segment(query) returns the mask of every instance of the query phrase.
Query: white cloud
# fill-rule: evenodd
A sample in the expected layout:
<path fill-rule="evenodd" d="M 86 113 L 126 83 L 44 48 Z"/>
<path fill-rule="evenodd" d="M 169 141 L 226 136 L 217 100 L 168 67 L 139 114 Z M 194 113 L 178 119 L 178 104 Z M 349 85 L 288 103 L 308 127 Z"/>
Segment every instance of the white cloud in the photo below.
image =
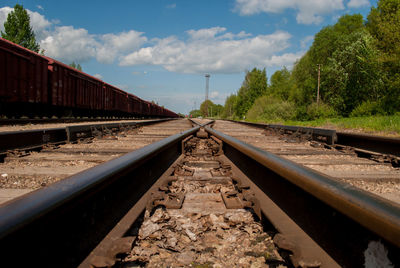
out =
<path fill-rule="evenodd" d="M 94 74 L 93 76 L 99 79 L 103 79 L 103 76 L 100 74 Z"/>
<path fill-rule="evenodd" d="M 210 94 L 210 98 L 212 98 L 213 99 L 218 97 L 219 96 L 219 92 L 217 91 L 212 91 Z"/>
<path fill-rule="evenodd" d="M 147 38 L 143 36 L 142 37 L 143 33 L 132 30 L 131 31 L 119 33 L 120 34 L 105 34 L 100 37 L 101 41 L 101 45 L 97 49 L 97 53 L 96 57 L 99 62 L 106 63 L 112 63 L 117 56 L 118 55 L 125 52 L 139 49 L 141 45 L 143 45 L 147 40 Z"/>
<path fill-rule="evenodd" d="M 124 66 L 145 64 L 152 65 L 159 65 L 170 71 L 185 73 L 202 73 L 206 72 L 221 73 L 232 73 L 241 72 L 254 66 L 261 67 L 269 67 L 278 64 L 289 66 L 293 63 L 293 59 L 297 59 L 299 55 L 290 53 L 281 55 L 278 55 L 290 46 L 289 41 L 291 36 L 288 32 L 278 31 L 269 35 L 259 35 L 254 37 L 250 37 L 246 34 L 237 35 L 230 33 L 225 33 L 226 29 L 221 27 L 214 27 L 209 29 L 191 30 L 187 31 L 189 39 L 184 41 L 172 36 L 162 39 L 158 39 L 152 40 L 155 45 L 142 48 L 129 54 L 122 58 L 120 65 Z"/>
<path fill-rule="evenodd" d="M 134 30 L 118 33 L 112 33 L 100 35 L 90 34 L 86 29 L 69 26 L 60 26 L 53 21 L 49 22 L 43 15 L 27 10 L 41 48 L 45 50 L 45 55 L 67 63 L 73 62 L 82 63 L 94 58 L 101 63 L 112 63 L 116 60 L 123 66 L 146 64 L 161 66 L 167 70 L 174 72 L 187 73 L 202 73 L 206 72 L 219 73 L 235 73 L 256 67 L 261 68 L 275 66 L 291 66 L 295 60 L 299 58 L 302 53 L 285 53 L 285 49 L 291 46 L 289 42 L 291 36 L 288 32 L 278 31 L 272 34 L 254 36 L 243 31 L 236 33 L 229 32 L 223 27 L 214 27 L 203 29 L 186 31 L 187 38 L 181 39 L 174 36 L 149 40 L 143 33 Z M 3 6 L 0 10 L 0 25 L 2 26 L 12 8 Z"/>
<path fill-rule="evenodd" d="M 303 56 L 305 52 L 304 51 L 300 51 L 296 53 L 285 53 L 281 55 L 273 55 L 269 61 L 270 62 L 270 66 L 277 66 L 281 67 L 285 66 L 289 68 L 291 68 L 294 62 L 299 59 Z"/>
<path fill-rule="evenodd" d="M 75 61 L 76 62 L 83 62 L 88 60 L 91 58 L 96 56 L 96 49 L 99 45 L 93 36 L 89 34 L 87 30 L 82 28 L 76 29 L 71 26 L 63 26 L 59 27 L 55 27 L 55 30 L 48 35 L 44 40 L 41 40 L 40 45 L 45 51 L 45 55 L 58 59 L 67 63 Z"/>
<path fill-rule="evenodd" d="M 370 6 L 370 4 L 369 0 L 350 0 L 348 4 L 346 5 L 350 8 L 356 8 L 366 6 Z"/>
<path fill-rule="evenodd" d="M 209 40 L 216 39 L 220 40 L 227 39 L 231 40 L 232 39 L 238 39 L 250 36 L 252 35 L 242 31 L 237 34 L 235 34 L 228 32 L 229 33 L 224 33 L 227 29 L 224 27 L 211 27 L 213 28 L 208 28 L 197 30 L 189 30 L 185 32 L 190 36 L 191 39 L 196 41 L 199 40 Z M 221 35 L 217 36 L 217 35 L 223 33 L 225 34 Z"/>
<path fill-rule="evenodd" d="M 116 34 L 92 35 L 85 29 L 77 29 L 70 26 L 63 26 L 61 27 L 55 27 L 54 31 L 50 32 L 46 38 L 40 42 L 41 47 L 45 49 L 46 55 L 60 59 L 80 62 L 88 60 L 94 57 L 100 62 L 110 64 L 117 58 L 128 51 L 137 50 L 141 45 L 147 41 L 146 37 L 142 36 L 143 33 L 132 30 L 128 32 L 123 32 Z"/>
<path fill-rule="evenodd" d="M 41 5 L 37 5 L 36 7 L 41 10 L 45 10 L 44 9 Z"/>
<path fill-rule="evenodd" d="M 330 14 L 337 10 L 341 10 L 344 9 L 343 0 L 282 0 L 278 1 L 274 0 L 236 0 L 235 11 L 239 12 L 240 15 L 251 15 L 261 13 L 281 13 L 288 9 L 294 9 L 297 13 L 296 19 L 298 23 L 307 24 L 317 24 L 321 23 L 323 19 L 322 15 Z M 357 1 L 364 1 L 362 0 L 354 0 Z"/>
<path fill-rule="evenodd" d="M 133 75 L 146 75 L 147 73 L 147 71 L 140 72 L 136 71 L 132 72 Z"/>
<path fill-rule="evenodd" d="M 174 4 L 170 4 L 165 7 L 168 9 L 175 9 L 176 7 L 176 3 L 172 3 Z"/>
<path fill-rule="evenodd" d="M 197 30 L 188 30 L 187 32 L 192 39 L 195 40 L 213 39 L 218 34 L 226 31 L 226 28 L 222 27 L 211 27 L 213 28 L 209 28 Z"/>
<path fill-rule="evenodd" d="M 27 10 L 28 13 L 30 18 L 30 22 L 34 31 L 36 32 L 38 31 L 42 31 L 51 26 L 51 24 L 44 16 L 37 12 L 32 12 L 34 11 Z"/>
<path fill-rule="evenodd" d="M 12 11 L 13 11 L 13 8 L 9 7 L 2 7 L 4 8 L 0 8 L 0 30 L 3 31 L 4 31 L 4 23 L 7 19 L 8 14 Z"/>
<path fill-rule="evenodd" d="M 51 22 L 47 20 L 44 16 L 37 12 L 32 12 L 34 11 L 27 10 L 28 14 L 30 17 L 30 22 L 32 26 L 33 31 L 35 32 L 36 38 L 38 40 L 40 40 L 44 38 L 48 35 L 48 31 L 52 24 Z"/>
<path fill-rule="evenodd" d="M 56 26 L 59 22 L 57 20 L 50 22 L 41 14 L 27 9 L 36 38 L 46 55 L 68 63 L 73 61 L 78 62 L 83 62 L 95 57 L 99 62 L 106 63 L 111 63 L 117 58 L 128 51 L 133 51 L 139 49 L 147 40 L 143 33 L 132 30 L 127 32 L 123 32 L 115 34 L 93 35 L 89 33 L 86 29 L 80 28 L 75 28 L 71 26 Z M 3 25 L 7 18 L 7 15 L 14 9 L 10 7 L 0 8 L 0 30 L 4 31 Z"/>

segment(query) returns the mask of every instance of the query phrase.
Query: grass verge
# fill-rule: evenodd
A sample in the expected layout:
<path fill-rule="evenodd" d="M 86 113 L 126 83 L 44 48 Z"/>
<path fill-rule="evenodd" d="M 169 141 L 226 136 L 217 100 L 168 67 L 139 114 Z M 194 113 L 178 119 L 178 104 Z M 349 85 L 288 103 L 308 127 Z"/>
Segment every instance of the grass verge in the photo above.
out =
<path fill-rule="evenodd" d="M 334 118 L 320 119 L 309 121 L 295 121 L 289 120 L 282 122 L 283 121 L 267 122 L 262 123 L 279 123 L 287 125 L 307 126 L 312 127 L 316 127 L 329 128 L 339 130 L 350 130 L 356 132 L 364 132 L 372 134 L 390 136 L 400 136 L 400 114 L 388 116 L 371 116 L 361 117 L 339 118 Z"/>

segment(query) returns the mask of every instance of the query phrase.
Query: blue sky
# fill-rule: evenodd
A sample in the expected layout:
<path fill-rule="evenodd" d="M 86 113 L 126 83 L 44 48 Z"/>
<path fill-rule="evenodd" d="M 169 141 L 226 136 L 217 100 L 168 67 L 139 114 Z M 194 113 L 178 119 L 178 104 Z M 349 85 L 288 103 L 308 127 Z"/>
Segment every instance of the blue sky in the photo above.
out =
<path fill-rule="evenodd" d="M 341 15 L 359 13 L 366 17 L 372 5 L 376 6 L 376 0 L 212 0 L 190 0 L 172 1 L 168 0 L 128 1 L 77 1 L 73 0 L 63 1 L 7 1 L 0 3 L 0 31 L 8 14 L 16 3 L 22 4 L 29 12 L 32 25 L 40 45 L 45 49 L 45 54 L 68 64 L 74 61 L 81 64 L 84 71 L 120 88 L 147 100 L 153 100 L 176 112 L 187 113 L 204 100 L 205 84 L 204 73 L 210 73 L 210 99 L 216 103 L 223 104 L 226 97 L 238 90 L 243 80 L 245 71 L 254 68 L 266 68 L 268 77 L 284 66 L 291 67 L 295 61 L 302 56 L 312 43 L 314 35 L 324 26 L 335 23 Z"/>

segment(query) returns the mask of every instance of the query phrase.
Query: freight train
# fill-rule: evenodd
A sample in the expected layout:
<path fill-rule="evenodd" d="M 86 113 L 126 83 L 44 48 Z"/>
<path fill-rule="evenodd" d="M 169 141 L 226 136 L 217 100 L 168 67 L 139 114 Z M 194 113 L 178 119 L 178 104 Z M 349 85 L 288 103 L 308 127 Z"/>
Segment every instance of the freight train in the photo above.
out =
<path fill-rule="evenodd" d="M 140 118 L 145 117 L 159 118 L 164 117 L 179 117 L 176 113 L 150 102 L 143 100 L 136 96 L 126 92 L 101 80 L 53 59 L 36 53 L 0 37 L 0 116 L 17 118 L 22 116 L 33 117 L 132 117 Z"/>

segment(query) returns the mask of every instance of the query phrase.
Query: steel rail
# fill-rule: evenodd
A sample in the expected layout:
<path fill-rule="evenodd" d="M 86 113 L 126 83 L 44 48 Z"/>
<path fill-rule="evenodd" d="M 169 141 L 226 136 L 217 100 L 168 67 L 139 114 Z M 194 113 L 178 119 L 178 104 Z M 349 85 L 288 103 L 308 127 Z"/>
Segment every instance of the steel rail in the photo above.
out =
<path fill-rule="evenodd" d="M 388 137 L 379 136 L 373 135 L 352 133 L 342 132 L 336 132 L 337 136 L 337 144 L 348 146 L 379 153 L 383 154 L 387 154 L 394 155 L 400 158 L 400 138 Z"/>
<path fill-rule="evenodd" d="M 70 126 L 58 128 L 42 129 L 31 130 L 15 131 L 0 132 L 0 154 L 3 154 L 10 150 L 23 149 L 31 149 L 40 148 L 46 144 L 50 144 L 75 141 L 79 138 L 77 134 L 84 134 L 85 138 L 93 136 L 91 132 L 93 127 L 101 129 L 102 128 L 118 128 L 125 126 L 141 126 L 153 124 L 171 120 L 176 120 L 174 119 L 159 119 L 155 120 L 147 120 L 138 122 L 116 123 L 105 123 Z"/>
<path fill-rule="evenodd" d="M 211 125 L 216 122 L 214 121 L 216 120 L 210 120 L 209 122 L 205 123 L 202 124 L 197 122 L 192 119 L 189 119 L 192 124 L 193 125 L 197 125 L 203 127 L 208 126 L 206 125 Z"/>
<path fill-rule="evenodd" d="M 111 118 L 113 119 L 107 118 L 51 118 L 39 119 L 22 118 L 18 119 L 0 119 L 0 126 L 10 125 L 27 124 L 42 124 L 63 123 L 68 123 L 87 122 L 91 122 L 110 121 L 133 120 L 138 120 L 140 119 L 130 118 Z"/>
<path fill-rule="evenodd" d="M 318 137 L 321 136 L 326 138 L 326 143 L 331 145 L 336 144 L 353 147 L 359 149 L 382 154 L 386 154 L 400 157 L 400 138 L 378 136 L 374 135 L 353 133 L 344 132 L 328 129 L 294 126 L 279 125 L 273 124 L 254 123 L 242 121 L 226 120 L 233 122 L 255 127 L 264 129 L 269 128 L 293 132 L 298 131 L 302 133 L 312 133 L 313 139 L 319 140 Z"/>
<path fill-rule="evenodd" d="M 213 129 L 207 127 L 204 129 L 224 142 L 224 153 L 236 165 L 263 191 L 293 219 L 302 229 L 328 252 L 341 265 L 351 267 L 363 265 L 364 259 L 364 251 L 368 248 L 371 241 L 382 241 L 389 250 L 389 255 L 399 262 L 400 250 L 400 206 L 394 203 L 336 180 L 332 178 L 265 151 L 259 149 Z"/>
<path fill-rule="evenodd" d="M 20 267 L 25 265 L 45 267 L 65 267 L 78 266 L 91 251 L 107 234 L 163 173 L 182 153 L 181 141 L 201 128 L 195 127 L 181 133 L 177 134 L 75 175 L 6 203 L 0 206 L 0 251 L 2 255 L 1 265 L 7 267 L 15 266 Z"/>
<path fill-rule="evenodd" d="M 29 148 L 40 147 L 46 144 L 51 143 L 57 143 L 67 141 L 67 133 L 65 128 L 52 128 L 48 129 L 29 130 L 19 131 L 14 131 L 0 132 L 0 154 L 8 151 L 9 150 L 13 150 L 21 148 Z"/>
<path fill-rule="evenodd" d="M 268 128 L 278 130 L 283 130 L 284 132 L 288 132 L 292 133 L 299 132 L 303 134 L 309 134 L 312 136 L 313 140 L 320 140 L 320 137 L 324 137 L 326 139 L 326 143 L 330 144 L 334 144 L 335 143 L 337 139 L 336 132 L 335 130 L 319 128 L 292 126 L 273 124 L 255 123 L 243 121 L 226 120 L 228 121 L 242 124 L 255 127 L 264 129 Z"/>

